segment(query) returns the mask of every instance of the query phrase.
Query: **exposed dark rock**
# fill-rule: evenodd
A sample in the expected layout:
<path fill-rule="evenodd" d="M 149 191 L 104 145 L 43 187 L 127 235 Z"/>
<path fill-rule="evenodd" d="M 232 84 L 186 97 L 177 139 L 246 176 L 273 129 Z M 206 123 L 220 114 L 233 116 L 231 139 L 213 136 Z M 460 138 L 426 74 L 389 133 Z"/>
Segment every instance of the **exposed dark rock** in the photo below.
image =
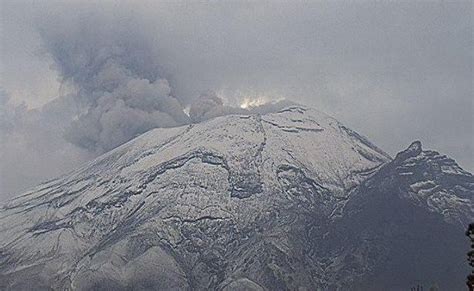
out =
<path fill-rule="evenodd" d="M 466 273 L 464 229 L 473 219 L 474 176 L 462 169 L 451 159 L 436 152 L 423 150 L 418 141 L 392 159 L 363 137 L 329 117 L 305 107 L 292 106 L 273 114 L 223 117 L 190 126 L 149 132 L 64 177 L 49 182 L 5 204 L 0 211 L 0 290 L 326 290 L 406 290 L 420 282 L 427 286 L 436 283 L 445 290 L 463 290 Z"/>

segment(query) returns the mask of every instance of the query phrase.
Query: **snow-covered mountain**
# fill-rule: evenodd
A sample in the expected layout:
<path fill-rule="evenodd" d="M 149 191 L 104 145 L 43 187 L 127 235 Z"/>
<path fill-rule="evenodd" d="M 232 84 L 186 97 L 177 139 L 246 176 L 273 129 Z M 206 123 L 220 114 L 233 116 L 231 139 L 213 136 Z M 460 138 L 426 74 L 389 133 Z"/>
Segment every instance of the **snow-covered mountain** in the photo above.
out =
<path fill-rule="evenodd" d="M 102 156 L 74 172 L 43 184 L 3 205 L 0 211 L 0 288 L 11 290 L 228 290 L 276 290 L 379 289 L 405 289 L 418 282 L 433 283 L 461 289 L 466 272 L 464 258 L 467 246 L 463 239 L 463 228 L 473 220 L 474 177 L 460 168 L 454 161 L 433 151 L 422 151 L 420 143 L 415 143 L 393 160 L 366 139 L 329 116 L 304 106 L 294 105 L 273 113 L 249 115 L 230 115 L 183 127 L 152 130 Z"/>

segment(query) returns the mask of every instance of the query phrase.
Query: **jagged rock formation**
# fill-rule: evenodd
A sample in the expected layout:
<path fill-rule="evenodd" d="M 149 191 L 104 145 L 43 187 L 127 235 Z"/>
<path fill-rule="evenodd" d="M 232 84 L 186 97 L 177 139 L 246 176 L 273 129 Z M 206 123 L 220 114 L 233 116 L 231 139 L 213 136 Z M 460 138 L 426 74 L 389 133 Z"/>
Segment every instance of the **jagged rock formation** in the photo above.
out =
<path fill-rule="evenodd" d="M 399 153 L 394 160 L 381 166 L 375 173 L 349 193 L 348 199 L 338 217 L 334 217 L 325 241 L 331 243 L 327 250 L 343 250 L 343 259 L 342 270 L 356 275 L 359 279 L 345 286 L 360 290 L 408 290 L 410 281 L 414 285 L 421 283 L 426 287 L 436 284 L 443 290 L 464 290 L 463 279 L 468 271 L 467 265 L 463 263 L 465 259 L 466 243 L 462 236 L 462 231 L 473 218 L 474 177 L 469 173 L 461 169 L 452 159 L 433 151 L 422 151 L 421 143 L 417 141 L 411 144 L 406 150 Z M 339 283 L 344 282 L 342 277 Z"/>
<path fill-rule="evenodd" d="M 74 172 L 44 184 L 4 205 L 0 211 L 0 288 L 11 290 L 47 289 L 68 290 L 306 290 L 406 288 L 416 280 L 432 280 L 442 286 L 455 286 L 463 286 L 465 274 L 456 262 L 458 251 L 464 259 L 463 238 L 464 228 L 473 218 L 474 177 L 456 166 L 454 161 L 431 151 L 422 151 L 420 143 L 415 143 L 393 160 L 367 140 L 328 116 L 303 106 L 291 106 L 277 112 L 261 115 L 231 115 L 184 127 L 153 130 L 112 151 Z"/>

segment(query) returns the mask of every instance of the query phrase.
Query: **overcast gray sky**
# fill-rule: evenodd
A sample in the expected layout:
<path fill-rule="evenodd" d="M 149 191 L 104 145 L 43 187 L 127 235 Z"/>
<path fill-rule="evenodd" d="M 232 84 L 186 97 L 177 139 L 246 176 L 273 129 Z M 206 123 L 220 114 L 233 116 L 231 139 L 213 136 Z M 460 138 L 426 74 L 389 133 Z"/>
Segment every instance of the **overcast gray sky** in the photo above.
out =
<path fill-rule="evenodd" d="M 467 170 L 474 171 L 473 90 L 473 1 L 405 1 L 374 2 L 366 1 L 309 2 L 221 1 L 166 2 L 62 1 L 2 1 L 1 5 L 1 71 L 0 114 L 2 146 L 0 156 L 2 199 L 48 178 L 64 173 L 100 153 L 79 147 L 70 141 L 84 140 L 84 126 L 79 122 L 72 138 L 64 140 L 64 132 L 85 103 L 96 104 L 125 91 L 135 94 L 138 87 L 120 88 L 104 97 L 103 82 L 89 89 L 90 76 L 99 75 L 95 70 L 75 71 L 85 60 L 77 55 L 96 60 L 103 46 L 109 53 L 125 47 L 126 57 L 120 54 L 115 66 L 98 67 L 99 74 L 125 72 L 127 81 L 146 81 L 148 87 L 140 87 L 140 94 L 152 86 L 161 88 L 168 99 L 167 90 L 184 106 L 189 106 L 203 91 L 213 90 L 231 104 L 237 104 L 246 96 L 274 99 L 284 98 L 312 106 L 333 116 L 364 135 L 392 155 L 403 149 L 413 140 L 421 140 L 426 148 L 434 149 L 454 158 Z M 154 124 L 179 124 L 179 117 L 159 107 L 156 111 L 136 127 L 142 129 Z M 103 149 L 110 147 L 107 139 L 101 135 L 93 141 Z M 128 53 L 148 59 L 137 65 L 129 64 L 138 59 L 129 57 Z M 92 100 L 87 99 L 84 92 L 98 97 Z M 98 108 L 96 114 L 101 115 L 103 108 Z M 130 108 L 123 105 L 121 113 Z"/>

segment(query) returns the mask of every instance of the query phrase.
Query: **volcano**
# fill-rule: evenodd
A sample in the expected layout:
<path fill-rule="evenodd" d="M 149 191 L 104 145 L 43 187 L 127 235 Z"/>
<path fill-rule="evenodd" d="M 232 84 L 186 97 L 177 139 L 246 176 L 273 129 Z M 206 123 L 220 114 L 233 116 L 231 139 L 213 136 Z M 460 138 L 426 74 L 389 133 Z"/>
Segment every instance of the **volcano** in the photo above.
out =
<path fill-rule="evenodd" d="M 469 269 L 465 259 L 469 245 L 463 231 L 473 219 L 474 176 L 458 166 L 455 161 L 434 151 L 423 150 L 420 142 L 415 142 L 393 159 L 365 138 L 324 113 L 299 105 L 291 105 L 270 113 L 229 115 L 186 126 L 152 130 L 109 152 L 71 173 L 45 183 L 0 206 L 0 289 L 15 290 L 407 290 L 415 285 L 436 285 L 447 290 L 463 290 Z"/>

